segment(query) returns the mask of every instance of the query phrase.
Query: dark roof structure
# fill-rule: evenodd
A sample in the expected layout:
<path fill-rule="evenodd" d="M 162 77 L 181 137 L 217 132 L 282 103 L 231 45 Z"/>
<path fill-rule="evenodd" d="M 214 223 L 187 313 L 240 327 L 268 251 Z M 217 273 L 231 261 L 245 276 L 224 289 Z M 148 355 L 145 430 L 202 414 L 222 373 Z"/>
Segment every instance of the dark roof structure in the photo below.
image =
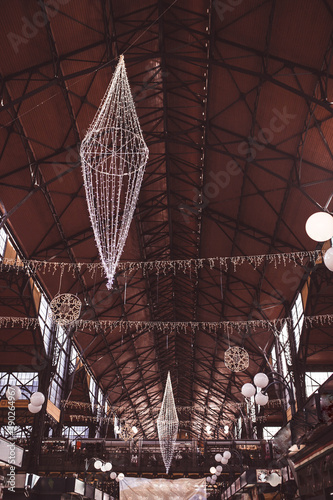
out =
<path fill-rule="evenodd" d="M 58 292 L 76 294 L 82 302 L 81 319 L 95 322 L 92 327 L 81 325 L 68 331 L 111 404 L 122 409 L 121 415 L 138 426 L 141 437 L 156 438 L 156 418 L 162 400 L 166 376 L 170 370 L 176 405 L 193 408 L 183 427 L 202 439 L 208 423 L 217 436 L 222 425 L 231 425 L 240 412 L 235 403 L 243 401 L 240 388 L 259 371 L 269 370 L 270 349 L 284 322 L 276 330 L 274 320 L 287 317 L 297 293 L 301 291 L 307 317 L 332 313 L 332 276 L 317 255 L 311 259 L 308 252 L 322 249 L 305 232 L 305 222 L 312 213 L 322 210 L 333 191 L 333 73 L 333 2 L 329 0 L 209 0 L 143 0 L 139 1 L 85 0 L 32 1 L 6 0 L 1 4 L 0 33 L 0 194 L 3 219 L 22 253 L 21 259 L 73 264 L 72 270 L 38 271 L 35 276 L 51 300 Z M 74 264 L 100 262 L 89 217 L 83 183 L 79 147 L 101 101 L 121 53 L 124 59 L 138 115 L 150 156 L 121 263 L 151 262 L 128 272 L 118 269 L 113 288 L 108 291 L 104 273 Z M 328 324 L 315 322 L 303 329 L 298 367 L 301 381 L 305 369 L 332 368 L 333 339 Z M 1 273 L 0 316 L 35 317 L 30 274 Z M 29 363 L 43 343 L 36 329 L 1 329 L 1 371 Z M 229 346 L 241 346 L 249 353 L 250 365 L 244 372 L 233 372 L 225 366 L 224 355 Z M 230 321 L 229 327 L 214 324 Z M 259 326 L 250 321 L 263 320 Z"/>

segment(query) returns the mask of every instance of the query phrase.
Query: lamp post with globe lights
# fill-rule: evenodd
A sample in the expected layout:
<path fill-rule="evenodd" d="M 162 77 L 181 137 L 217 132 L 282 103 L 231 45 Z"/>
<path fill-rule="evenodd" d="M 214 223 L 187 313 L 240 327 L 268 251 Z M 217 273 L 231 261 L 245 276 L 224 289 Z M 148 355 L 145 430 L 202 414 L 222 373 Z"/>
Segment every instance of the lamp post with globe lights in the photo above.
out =
<path fill-rule="evenodd" d="M 277 372 L 273 371 L 267 374 L 261 373 L 256 374 L 253 380 L 253 383 L 247 383 L 242 386 L 241 392 L 246 399 L 255 396 L 255 403 L 260 406 L 264 406 L 269 402 L 269 398 L 267 393 L 270 387 L 279 384 L 287 391 L 291 413 L 290 428 L 292 444 L 294 443 L 293 423 L 292 419 L 296 413 L 296 409 L 293 385 L 291 379 L 288 383 L 283 376 Z M 283 414 L 283 425 L 286 425 L 288 421 L 286 408 L 284 408 Z"/>
<path fill-rule="evenodd" d="M 269 399 L 267 392 L 270 387 L 276 384 L 282 385 L 286 390 L 288 392 L 289 402 L 291 410 L 291 415 L 294 416 L 296 412 L 294 392 L 291 380 L 289 384 L 282 375 L 277 372 L 272 371 L 267 374 L 263 373 L 257 373 L 254 378 L 253 383 L 245 383 L 242 387 L 241 391 L 244 397 L 249 398 L 255 396 L 255 403 L 260 406 L 264 406 L 268 403 Z"/>
<path fill-rule="evenodd" d="M 228 449 L 216 454 L 215 457 L 216 462 L 220 462 L 221 465 L 214 467 L 215 471 L 215 475 L 217 476 L 221 475 L 222 471 L 232 457 L 232 453 L 236 455 L 239 461 L 239 466 L 242 473 L 243 471 L 243 458 L 241 453 L 235 448 L 232 447 Z M 228 469 L 229 479 L 229 483 L 231 484 L 235 478 L 235 474 L 234 465 L 230 467 L 230 463 Z"/>
<path fill-rule="evenodd" d="M 91 463 L 94 463 L 94 468 L 96 471 L 107 472 L 111 471 L 112 467 L 112 463 L 108 461 L 106 463 L 105 461 L 95 457 L 94 457 L 90 459 L 85 458 L 85 469 L 87 472 Z"/>

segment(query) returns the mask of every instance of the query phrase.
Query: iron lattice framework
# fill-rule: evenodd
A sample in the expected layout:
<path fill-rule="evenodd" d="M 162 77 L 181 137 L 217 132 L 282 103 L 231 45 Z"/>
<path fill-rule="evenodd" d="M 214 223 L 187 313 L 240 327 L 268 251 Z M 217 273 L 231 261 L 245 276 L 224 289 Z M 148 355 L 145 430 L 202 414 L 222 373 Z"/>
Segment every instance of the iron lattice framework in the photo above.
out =
<path fill-rule="evenodd" d="M 136 211 L 123 254 L 124 260 L 176 259 L 217 255 L 230 256 L 313 249 L 304 232 L 304 219 L 327 200 L 332 191 L 332 68 L 332 6 L 327 0 L 313 1 L 246 1 L 223 13 L 218 2 L 211 1 L 208 10 L 188 0 L 166 3 L 161 0 L 136 3 L 102 0 L 100 9 L 87 0 L 67 2 L 54 17 L 44 3 L 20 1 L 14 9 L 4 4 L 1 20 L 4 48 L 1 54 L 1 197 L 12 229 L 22 243 L 27 258 L 90 262 L 98 259 L 82 183 L 78 146 L 97 110 L 119 54 L 126 52 L 127 69 L 136 108 L 150 154 Z M 97 334 L 86 329 L 75 333 L 75 340 L 112 404 L 124 407 L 123 417 L 138 424 L 141 436 L 156 437 L 155 422 L 166 374 L 171 366 L 176 405 L 193 408 L 186 428 L 200 437 L 207 422 L 217 434 L 221 424 L 229 424 L 237 415 L 227 404 L 240 398 L 240 386 L 267 363 L 263 354 L 274 341 L 270 332 L 232 334 L 230 344 L 244 347 L 251 357 L 248 369 L 236 376 L 224 366 L 224 355 L 230 343 L 223 333 L 205 330 L 180 334 L 130 330 L 121 332 L 116 328 Z M 196 273 L 150 272 L 115 275 L 112 294 L 105 289 L 105 278 L 82 271 L 63 279 L 63 289 L 68 292 L 77 292 L 83 305 L 82 317 L 98 319 L 144 319 L 155 321 L 206 321 L 260 318 L 267 320 L 286 315 L 285 309 L 311 269 L 290 264 L 281 273 L 268 264 L 260 267 L 245 266 L 237 273 L 203 267 Z M 324 362 L 320 358 L 332 350 L 332 338 L 321 330 L 322 345 L 317 346 L 319 337 L 307 334 L 301 347 L 302 363 L 299 369 L 305 371 L 309 351 L 314 364 Z M 31 19 L 42 9 L 46 21 L 31 40 L 13 47 L 6 33 L 22 33 L 21 17 Z M 3 287 L 3 316 L 10 316 L 16 300 Z M 51 297 L 55 292 L 54 275 L 40 275 Z M 31 345 L 14 346 L 22 354 L 31 352 Z M 32 233 L 26 220 L 36 222 Z M 261 26 L 254 34 L 253 25 Z"/>

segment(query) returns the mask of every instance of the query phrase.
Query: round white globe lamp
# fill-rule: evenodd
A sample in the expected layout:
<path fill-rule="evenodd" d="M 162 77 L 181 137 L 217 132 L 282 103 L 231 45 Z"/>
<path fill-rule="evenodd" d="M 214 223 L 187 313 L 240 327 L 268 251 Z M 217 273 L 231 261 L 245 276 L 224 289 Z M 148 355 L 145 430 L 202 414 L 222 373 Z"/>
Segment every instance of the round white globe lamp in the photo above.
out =
<path fill-rule="evenodd" d="M 276 473 L 274 472 L 272 473 L 271 473 L 267 480 L 267 481 L 272 487 L 276 487 L 279 483 L 280 485 L 281 480 L 280 476 Z"/>
<path fill-rule="evenodd" d="M 257 373 L 254 378 L 254 383 L 257 387 L 261 388 L 265 388 L 268 385 L 269 381 L 269 380 L 266 374 L 262 373 Z"/>
<path fill-rule="evenodd" d="M 324 258 L 323 258 L 325 266 L 331 271 L 333 271 L 333 248 L 329 248 L 325 253 Z"/>
<path fill-rule="evenodd" d="M 14 399 L 15 401 L 21 398 L 21 389 L 17 386 L 11 386 L 7 389 L 6 393 L 6 397 L 11 400 Z"/>
<path fill-rule="evenodd" d="M 31 413 L 35 414 L 39 412 L 42 408 L 41 404 L 40 406 L 37 406 L 30 403 L 28 405 L 28 409 Z"/>
<path fill-rule="evenodd" d="M 257 405 L 263 406 L 267 404 L 268 402 L 268 395 L 264 394 L 260 392 L 258 392 L 255 397 L 255 401 Z"/>
<path fill-rule="evenodd" d="M 250 383 L 245 383 L 242 387 L 241 391 L 244 397 L 250 398 L 251 397 L 256 393 L 256 390 L 254 386 Z"/>
<path fill-rule="evenodd" d="M 306 232 L 311 239 L 318 242 L 323 242 L 329 240 L 333 235 L 333 217 L 329 213 L 325 212 L 316 212 L 309 217 L 306 223 L 305 228 Z"/>
<path fill-rule="evenodd" d="M 45 400 L 45 395 L 40 392 L 35 392 L 30 398 L 31 405 L 32 404 L 36 406 L 40 406 L 44 404 Z"/>

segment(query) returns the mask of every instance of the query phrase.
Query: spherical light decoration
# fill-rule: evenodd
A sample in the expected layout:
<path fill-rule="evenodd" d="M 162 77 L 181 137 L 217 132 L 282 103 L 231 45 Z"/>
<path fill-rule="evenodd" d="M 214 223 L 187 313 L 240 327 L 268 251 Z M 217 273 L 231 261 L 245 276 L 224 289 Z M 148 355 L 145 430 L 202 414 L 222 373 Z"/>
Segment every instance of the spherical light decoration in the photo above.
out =
<path fill-rule="evenodd" d="M 238 346 L 234 346 L 228 348 L 225 353 L 224 360 L 225 366 L 229 369 L 234 372 L 238 372 L 243 371 L 247 369 L 249 365 L 249 357 L 248 352 L 243 348 Z"/>
<path fill-rule="evenodd" d="M 254 386 L 250 383 L 246 383 L 242 386 L 241 393 L 242 393 L 244 397 L 250 398 L 251 397 L 256 393 L 256 390 Z"/>
<path fill-rule="evenodd" d="M 215 474 L 212 475 L 212 480 L 215 481 L 217 480 L 217 475 Z"/>
<path fill-rule="evenodd" d="M 305 230 L 309 237 L 315 241 L 319 242 L 323 242 L 329 240 L 333 235 L 333 217 L 329 213 L 325 212 L 318 212 L 311 215 L 308 219 L 305 226 Z"/>
<path fill-rule="evenodd" d="M 106 462 L 105 465 L 105 471 L 107 471 L 107 472 L 111 470 L 112 468 L 112 464 L 110 462 Z"/>
<path fill-rule="evenodd" d="M 114 471 L 112 473 L 111 471 L 110 477 L 112 480 L 116 479 L 117 475 Z"/>
<path fill-rule="evenodd" d="M 30 398 L 30 400 L 31 404 L 37 406 L 41 406 L 43 405 L 45 401 L 45 397 L 43 393 L 39 392 L 34 392 Z"/>
<path fill-rule="evenodd" d="M 219 453 L 218 452 L 215 456 L 215 460 L 218 462 L 221 462 L 222 458 L 222 455 Z"/>
<path fill-rule="evenodd" d="M 125 477 L 123 473 L 119 473 L 118 475 L 119 481 L 122 481 L 124 478 Z"/>
<path fill-rule="evenodd" d="M 223 469 L 221 465 L 218 465 L 216 468 L 216 473 L 221 473 Z"/>
<path fill-rule="evenodd" d="M 77 320 L 79 318 L 81 309 L 81 302 L 76 295 L 66 293 L 55 296 L 50 303 L 50 316 L 55 323 L 61 326 L 66 326 Z"/>
<path fill-rule="evenodd" d="M 223 454 L 223 458 L 227 459 L 228 461 L 231 457 L 231 452 L 227 450 L 227 452 L 226 450 Z"/>
<path fill-rule="evenodd" d="M 212 466 L 210 469 L 210 473 L 213 474 L 215 474 L 216 470 L 216 468 Z"/>
<path fill-rule="evenodd" d="M 211 483 L 211 478 L 209 475 L 207 478 L 206 476 L 206 481 L 207 483 Z"/>
<path fill-rule="evenodd" d="M 333 271 L 333 248 L 329 248 L 325 253 L 324 258 L 323 258 L 325 266 L 331 271 Z"/>
<path fill-rule="evenodd" d="M 228 459 L 224 457 L 223 456 L 221 462 L 224 466 L 225 465 L 228 463 Z"/>
<path fill-rule="evenodd" d="M 6 396 L 8 400 L 12 400 L 14 399 L 15 401 L 21 398 L 21 389 L 17 386 L 9 386 L 6 392 Z"/>
<path fill-rule="evenodd" d="M 96 460 L 94 463 L 94 468 L 98 470 L 100 470 L 102 467 L 102 461 L 100 460 Z"/>
<path fill-rule="evenodd" d="M 120 429 L 119 434 L 120 437 L 125 441 L 127 441 L 132 440 L 135 434 L 132 427 L 128 424 L 123 424 Z"/>
<path fill-rule="evenodd" d="M 257 373 L 254 378 L 254 380 L 253 380 L 255 385 L 260 388 L 264 388 L 268 385 L 269 381 L 269 380 L 266 374 L 262 373 Z"/>
<path fill-rule="evenodd" d="M 102 464 L 101 468 L 99 469 L 103 472 L 106 472 L 105 464 Z"/>
<path fill-rule="evenodd" d="M 42 406 L 36 406 L 30 403 L 28 405 L 28 409 L 31 413 L 35 414 L 39 412 L 42 408 Z"/>
<path fill-rule="evenodd" d="M 138 432 L 138 430 L 136 426 L 132 426 L 132 430 L 134 434 L 137 434 Z"/>
<path fill-rule="evenodd" d="M 120 481 L 119 478 L 120 477 L 116 477 L 115 479 L 118 483 Z"/>
<path fill-rule="evenodd" d="M 267 478 L 267 482 L 273 487 L 277 487 L 276 486 L 281 483 L 281 479 L 279 475 L 276 473 L 274 472 L 270 474 L 271 475 Z"/>
<path fill-rule="evenodd" d="M 255 403 L 258 405 L 263 406 L 267 404 L 269 399 L 268 396 L 268 395 L 261 393 L 263 392 L 258 392 L 255 397 Z"/>
<path fill-rule="evenodd" d="M 212 486 L 213 485 L 217 482 L 216 481 L 212 479 L 211 482 Z"/>
<path fill-rule="evenodd" d="M 217 471 L 216 472 L 216 476 L 220 476 L 221 474 L 221 472 Z"/>

